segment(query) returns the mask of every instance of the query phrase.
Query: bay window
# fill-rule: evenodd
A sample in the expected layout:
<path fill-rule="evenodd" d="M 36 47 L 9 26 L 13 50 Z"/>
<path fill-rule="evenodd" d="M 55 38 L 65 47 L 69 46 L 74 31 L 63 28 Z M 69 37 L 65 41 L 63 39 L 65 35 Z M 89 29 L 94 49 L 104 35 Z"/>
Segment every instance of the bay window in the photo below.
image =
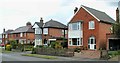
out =
<path fill-rule="evenodd" d="M 82 30 L 82 22 L 78 22 L 74 23 L 70 23 L 69 26 L 69 30 Z"/>
<path fill-rule="evenodd" d="M 74 45 L 77 46 L 81 46 L 82 45 L 82 41 L 81 38 L 70 38 L 69 41 L 69 45 L 74 46 Z"/>

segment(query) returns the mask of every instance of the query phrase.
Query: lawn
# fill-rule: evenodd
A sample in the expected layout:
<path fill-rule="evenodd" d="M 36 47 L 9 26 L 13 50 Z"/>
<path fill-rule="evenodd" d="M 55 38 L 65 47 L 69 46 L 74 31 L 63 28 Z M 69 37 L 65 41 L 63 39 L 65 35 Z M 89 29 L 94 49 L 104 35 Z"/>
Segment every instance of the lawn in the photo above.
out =
<path fill-rule="evenodd" d="M 22 54 L 22 56 L 27 56 L 40 58 L 49 59 L 57 59 L 57 57 L 53 56 L 42 55 L 36 54 Z"/>
<path fill-rule="evenodd" d="M 120 55 L 119 51 L 109 51 L 108 54 L 109 55 L 113 57 L 117 55 Z"/>
<path fill-rule="evenodd" d="M 9 53 L 13 51 L 9 51 L 5 50 L 1 47 L 0 48 L 0 53 Z"/>

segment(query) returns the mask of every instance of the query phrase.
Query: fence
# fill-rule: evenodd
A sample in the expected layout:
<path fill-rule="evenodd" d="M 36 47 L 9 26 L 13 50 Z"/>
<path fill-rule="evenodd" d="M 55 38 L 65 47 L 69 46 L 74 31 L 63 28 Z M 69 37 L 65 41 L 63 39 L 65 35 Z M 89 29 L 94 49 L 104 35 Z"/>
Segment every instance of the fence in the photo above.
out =
<path fill-rule="evenodd" d="M 63 56 L 70 57 L 74 56 L 74 50 L 72 49 L 60 49 L 48 48 L 36 48 L 35 50 L 36 54 L 48 55 L 59 56 Z"/>

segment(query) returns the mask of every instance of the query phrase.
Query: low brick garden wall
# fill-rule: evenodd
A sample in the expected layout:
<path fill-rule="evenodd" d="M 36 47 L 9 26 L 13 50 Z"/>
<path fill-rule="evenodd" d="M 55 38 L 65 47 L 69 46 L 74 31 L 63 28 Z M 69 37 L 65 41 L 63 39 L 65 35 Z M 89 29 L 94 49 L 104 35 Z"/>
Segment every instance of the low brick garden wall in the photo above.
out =
<path fill-rule="evenodd" d="M 60 56 L 73 57 L 74 55 L 74 50 L 72 49 L 60 49 L 48 48 L 35 48 L 35 50 L 34 50 L 36 54 L 46 55 L 59 56 Z"/>

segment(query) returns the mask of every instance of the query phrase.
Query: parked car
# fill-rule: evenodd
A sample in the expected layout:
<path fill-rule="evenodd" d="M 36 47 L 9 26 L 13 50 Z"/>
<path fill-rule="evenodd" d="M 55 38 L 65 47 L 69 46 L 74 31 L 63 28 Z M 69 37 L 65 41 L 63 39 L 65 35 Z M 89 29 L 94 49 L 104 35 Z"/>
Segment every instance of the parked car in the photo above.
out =
<path fill-rule="evenodd" d="M 0 44 L 1 47 L 4 47 L 6 45 L 4 44 Z"/>

